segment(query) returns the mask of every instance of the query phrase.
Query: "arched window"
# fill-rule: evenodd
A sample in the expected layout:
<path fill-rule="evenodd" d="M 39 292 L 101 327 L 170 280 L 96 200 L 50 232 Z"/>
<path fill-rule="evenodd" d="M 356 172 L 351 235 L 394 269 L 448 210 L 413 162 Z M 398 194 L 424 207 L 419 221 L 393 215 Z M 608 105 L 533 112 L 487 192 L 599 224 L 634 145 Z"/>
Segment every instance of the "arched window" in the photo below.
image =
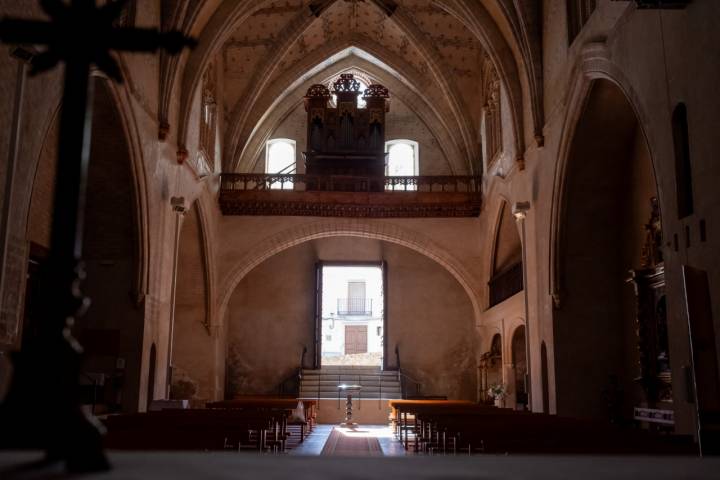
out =
<path fill-rule="evenodd" d="M 266 145 L 266 160 L 265 173 L 270 174 L 294 174 L 296 162 L 296 142 L 291 139 L 280 138 L 269 140 Z M 293 185 L 292 181 L 275 180 L 270 182 L 270 188 L 275 189 L 292 189 Z"/>
<path fill-rule="evenodd" d="M 386 142 L 385 149 L 387 154 L 386 176 L 401 176 L 406 177 L 417 176 L 419 173 L 419 146 L 417 142 L 410 140 L 399 139 Z M 388 189 L 397 190 L 416 190 L 416 184 L 399 185 L 400 188 L 395 188 L 397 185 L 391 185 Z"/>
<path fill-rule="evenodd" d="M 687 110 L 685 104 L 681 103 L 676 106 L 672 116 L 672 129 L 675 152 L 675 165 L 678 218 L 683 218 L 692 214 L 694 210 L 692 175 L 690 156 L 689 135 L 687 115 Z"/>

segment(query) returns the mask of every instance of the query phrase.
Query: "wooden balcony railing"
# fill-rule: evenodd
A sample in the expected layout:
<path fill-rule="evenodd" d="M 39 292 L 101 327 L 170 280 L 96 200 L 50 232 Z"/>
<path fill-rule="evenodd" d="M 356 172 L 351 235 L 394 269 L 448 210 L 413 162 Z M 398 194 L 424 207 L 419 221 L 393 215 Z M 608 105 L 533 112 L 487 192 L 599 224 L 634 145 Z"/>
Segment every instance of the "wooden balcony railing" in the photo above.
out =
<path fill-rule="evenodd" d="M 225 215 L 295 215 L 361 217 L 466 217 L 479 215 L 481 196 L 481 176 L 354 176 L 340 175 L 228 173 L 221 175 L 220 194 L 220 206 Z"/>
<path fill-rule="evenodd" d="M 453 192 L 479 193 L 481 188 L 481 177 L 477 176 L 389 176 L 379 177 L 335 175 L 285 174 L 225 173 L 221 175 L 221 190 L 228 191 L 266 190 L 307 191 L 307 185 L 317 186 L 313 191 L 334 191 L 335 185 L 354 185 L 350 192 L 373 192 L 372 186 L 376 184 L 383 184 L 385 191 Z"/>

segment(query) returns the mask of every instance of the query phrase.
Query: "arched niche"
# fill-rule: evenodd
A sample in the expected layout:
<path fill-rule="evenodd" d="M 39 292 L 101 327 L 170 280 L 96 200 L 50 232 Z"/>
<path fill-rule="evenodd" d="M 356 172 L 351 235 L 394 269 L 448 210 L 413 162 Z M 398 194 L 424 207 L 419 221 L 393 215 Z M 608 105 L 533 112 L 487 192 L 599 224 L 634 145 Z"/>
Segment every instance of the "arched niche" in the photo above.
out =
<path fill-rule="evenodd" d="M 632 287 L 626 283 L 630 270 L 639 268 L 646 236 L 644 227 L 652 213 L 651 199 L 658 197 L 650 150 L 632 106 L 619 86 L 607 80 L 599 79 L 592 82 L 570 144 L 561 200 L 560 241 L 557 256 L 558 273 L 562 281 L 562 301 L 554 316 L 554 340 L 553 345 L 557 414 L 584 417 L 614 422 L 632 419 L 632 406 L 639 405 L 642 399 L 641 389 L 634 379 L 638 374 L 637 338 L 635 333 L 636 305 Z"/>
<path fill-rule="evenodd" d="M 499 332 L 493 335 L 490 343 L 489 350 L 481 355 L 480 359 L 479 398 L 483 403 L 490 404 L 494 403 L 494 399 L 489 392 L 490 388 L 496 385 L 503 384 L 503 359 L 502 336 Z"/>
<path fill-rule="evenodd" d="M 133 157 L 121 114 L 110 84 L 104 78 L 94 77 L 95 86 L 93 99 L 92 136 L 84 217 L 83 254 L 87 278 L 82 287 L 84 293 L 92 302 L 87 314 L 76 321 L 73 333 L 85 350 L 82 371 L 85 384 L 91 379 L 99 385 L 94 393 L 85 385 L 86 400 L 96 397 L 95 412 L 138 411 L 139 405 L 144 311 L 136 301 L 138 296 L 141 262 L 137 182 L 133 170 Z M 44 298 L 38 288 L 38 273 L 49 252 L 59 135 L 58 115 L 55 116 L 41 150 L 31 196 L 26 236 L 30 244 L 23 335 L 23 343 L 31 339 L 39 318 L 35 318 L 35 308 Z"/>
<path fill-rule="evenodd" d="M 509 389 L 514 393 L 515 401 L 515 408 L 525 409 L 528 403 L 528 397 L 526 385 L 527 364 L 526 349 L 526 341 L 525 326 L 521 325 L 514 330 L 511 340 L 511 355 L 513 378 L 513 382 Z"/>
<path fill-rule="evenodd" d="M 492 307 L 504 301 L 522 290 L 522 246 L 515 219 L 507 202 L 502 202 L 499 212 L 491 259 L 491 274 L 488 282 L 489 290 L 489 306 Z"/>

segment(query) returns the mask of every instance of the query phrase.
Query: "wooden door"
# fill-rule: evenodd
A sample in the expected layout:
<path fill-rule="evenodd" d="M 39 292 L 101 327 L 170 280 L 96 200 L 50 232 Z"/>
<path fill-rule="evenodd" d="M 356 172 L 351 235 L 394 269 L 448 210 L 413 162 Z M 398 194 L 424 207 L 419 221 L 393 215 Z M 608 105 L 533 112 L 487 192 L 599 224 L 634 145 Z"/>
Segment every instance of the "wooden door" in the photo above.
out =
<path fill-rule="evenodd" d="M 345 354 L 354 354 L 367 353 L 367 325 L 345 325 Z"/>
<path fill-rule="evenodd" d="M 700 451 L 701 455 L 720 455 L 720 376 L 717 365 L 717 353 L 713 318 L 711 308 L 711 299 L 707 272 L 684 265 L 683 270 L 686 309 L 690 337 L 691 363 L 693 371 L 695 402 L 697 412 L 698 432 Z"/>
<path fill-rule="evenodd" d="M 322 298 L 323 284 L 322 280 L 323 272 L 323 262 L 317 262 L 315 268 L 315 283 L 314 312 L 314 341 L 313 364 L 313 368 L 318 369 L 321 367 L 321 353 L 322 345 L 321 341 L 322 335 Z"/>

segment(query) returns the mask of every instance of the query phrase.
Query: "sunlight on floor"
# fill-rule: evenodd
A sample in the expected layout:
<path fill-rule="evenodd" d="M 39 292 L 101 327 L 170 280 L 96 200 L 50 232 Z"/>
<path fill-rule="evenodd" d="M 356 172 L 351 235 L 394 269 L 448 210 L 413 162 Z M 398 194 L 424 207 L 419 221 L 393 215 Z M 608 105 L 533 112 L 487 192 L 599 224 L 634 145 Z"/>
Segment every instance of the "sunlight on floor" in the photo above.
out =
<path fill-rule="evenodd" d="M 355 428 L 340 427 L 336 427 L 336 430 L 340 431 L 344 435 L 349 437 L 366 438 L 364 437 L 377 438 L 393 438 L 393 434 L 390 428 L 385 426 L 369 427 L 364 426 Z"/>

